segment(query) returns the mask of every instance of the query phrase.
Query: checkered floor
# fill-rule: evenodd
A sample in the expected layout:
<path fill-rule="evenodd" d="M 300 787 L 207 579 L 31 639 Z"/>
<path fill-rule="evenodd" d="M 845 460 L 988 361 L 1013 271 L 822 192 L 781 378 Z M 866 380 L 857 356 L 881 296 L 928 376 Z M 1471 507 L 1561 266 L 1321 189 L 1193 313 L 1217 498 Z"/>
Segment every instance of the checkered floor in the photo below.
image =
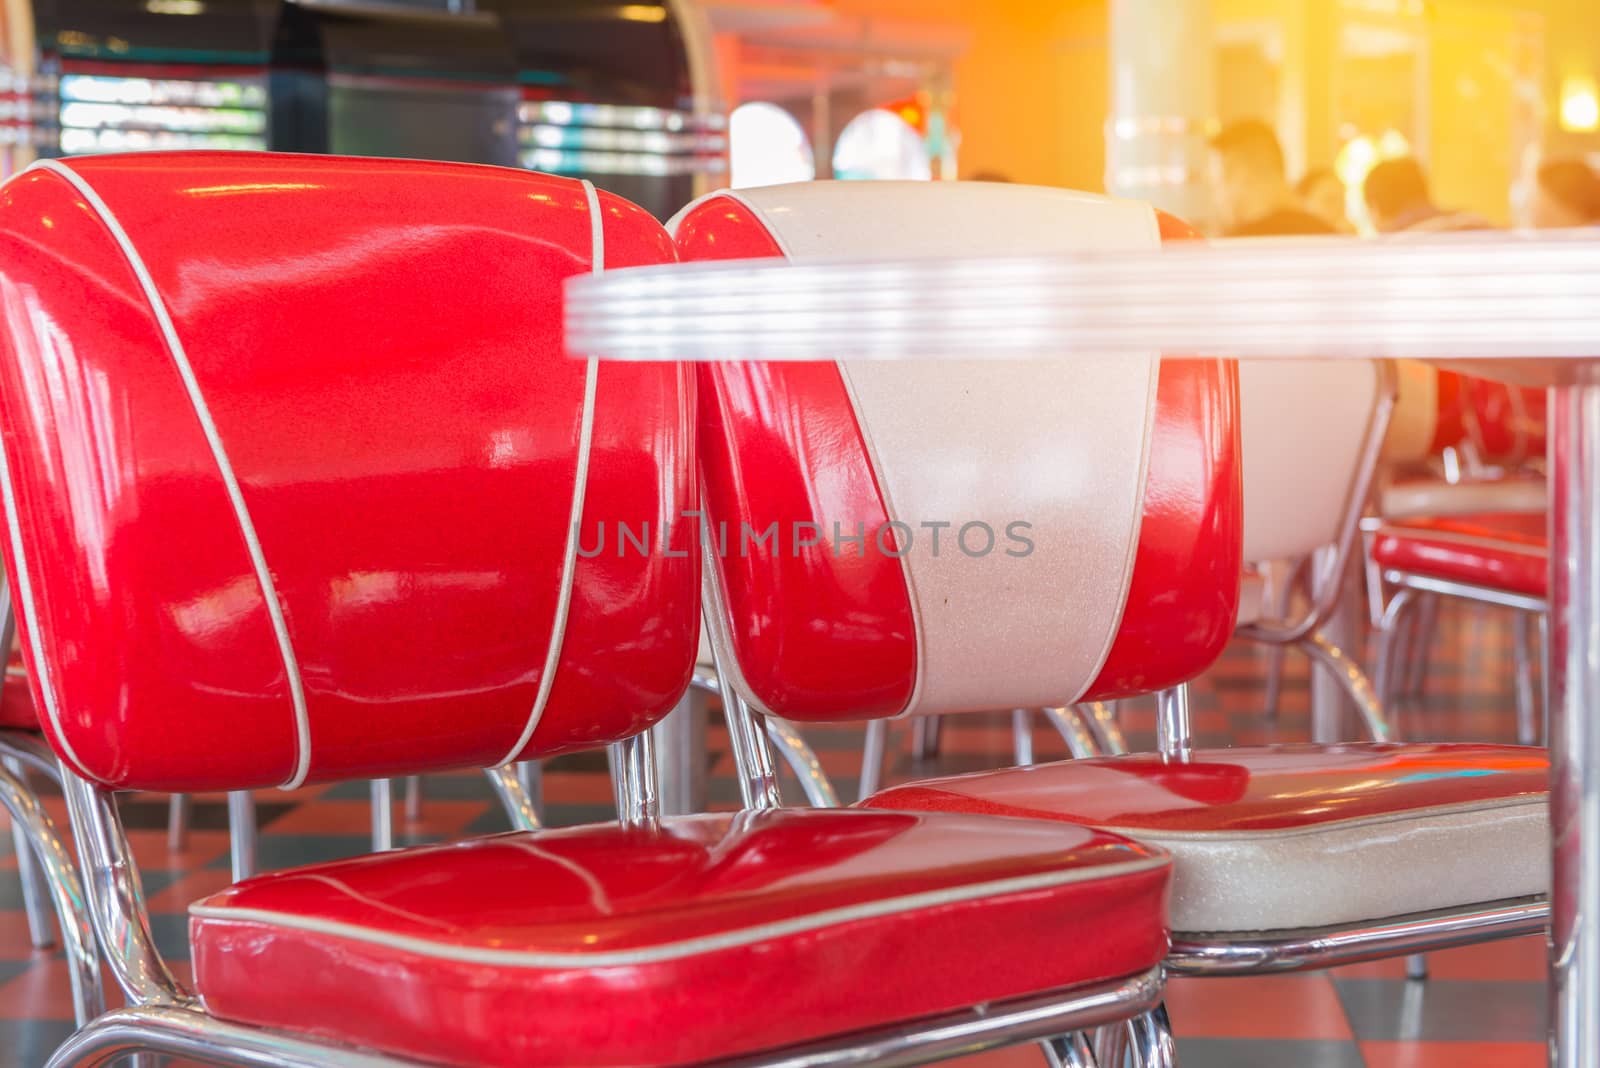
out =
<path fill-rule="evenodd" d="M 1176 981 L 1168 998 L 1183 1068 L 1532 1068 L 1543 1063 L 1545 1000 L 1543 942 L 1527 939 L 1435 954 L 1429 982 L 1407 983 L 1399 961 L 1356 966 L 1325 974 L 1279 978 Z M 1424 700 L 1399 711 L 1404 737 L 1509 741 L 1513 738 L 1509 625 L 1503 612 L 1447 607 L 1441 614 L 1432 672 Z M 132 796 L 122 802 L 162 951 L 182 974 L 187 956 L 184 909 L 189 902 L 229 882 L 224 799 L 197 797 L 192 832 L 181 852 L 167 848 L 165 798 Z M 59 955 L 29 947 L 9 833 L 0 836 L 0 1068 L 35 1068 L 72 1029 L 67 973 Z M 1273 723 L 1260 714 L 1263 655 L 1255 648 L 1240 645 L 1191 690 L 1195 730 L 1202 744 L 1255 743 L 1306 738 L 1308 688 L 1305 662 L 1291 655 L 1281 716 Z M 258 795 L 261 866 L 270 870 L 364 851 L 370 822 L 365 783 L 350 783 L 286 794 L 265 790 Z M 397 833 L 407 844 L 500 830 L 506 826 L 480 775 L 429 776 L 421 820 L 407 823 L 396 808 Z M 894 736 L 889 780 L 997 766 L 1010 760 L 1009 718 L 973 717 L 946 725 L 941 755 L 932 762 L 914 763 L 903 731 Z M 556 759 L 544 775 L 548 822 L 561 825 L 608 819 L 612 815 L 602 754 Z M 853 796 L 860 745 L 859 729 L 832 728 L 807 732 L 845 796 Z M 737 799 L 725 738 L 714 728 L 711 793 L 716 807 L 731 807 Z M 967 1068 L 1036 1068 L 1044 1063 L 1036 1049 L 1020 1048 L 972 1059 Z M 1153 709 L 1137 702 L 1123 712 L 1133 742 L 1148 747 L 1153 734 Z M 1066 756 L 1062 742 L 1041 723 L 1034 735 L 1039 760 Z M 62 826 L 67 820 L 58 796 L 46 802 Z"/>

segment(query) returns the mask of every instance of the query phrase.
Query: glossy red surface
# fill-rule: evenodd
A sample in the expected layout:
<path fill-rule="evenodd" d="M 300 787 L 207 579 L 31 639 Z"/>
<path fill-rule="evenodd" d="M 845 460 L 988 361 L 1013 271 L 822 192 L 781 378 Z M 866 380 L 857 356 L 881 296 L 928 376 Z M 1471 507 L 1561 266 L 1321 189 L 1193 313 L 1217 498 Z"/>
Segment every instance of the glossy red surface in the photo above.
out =
<path fill-rule="evenodd" d="M 1544 455 L 1546 395 L 1544 390 L 1511 385 L 1497 381 L 1474 377 L 1462 377 L 1466 404 L 1470 406 L 1467 428 L 1483 459 L 1489 462 L 1516 464 Z"/>
<path fill-rule="evenodd" d="M 910 697 L 917 667 L 914 625 L 902 564 L 879 549 L 878 535 L 889 519 L 849 397 L 834 363 L 703 364 L 700 368 L 700 447 L 708 514 L 731 618 L 731 639 L 747 685 L 768 709 L 796 721 L 879 717 L 900 712 Z M 777 242 L 748 208 L 730 197 L 708 199 L 683 219 L 675 236 L 683 261 L 781 257 Z M 781 536 L 814 522 L 824 534 L 864 532 L 864 545 L 842 540 L 836 553 L 825 535 L 816 547 L 757 540 L 775 521 Z"/>
<path fill-rule="evenodd" d="M 501 761 L 529 723 L 552 637 L 577 461 L 585 366 L 562 355 L 560 282 L 590 268 L 591 216 L 579 182 L 516 171 L 433 163 L 214 153 L 89 158 L 70 163 L 119 219 L 169 315 L 236 480 L 280 607 L 292 656 L 282 654 L 242 521 L 154 311 L 114 234 L 63 176 L 34 169 L 0 190 L 0 298 L 5 302 L 0 414 L 40 631 L 27 637 L 33 668 L 45 668 L 60 709 L 56 745 L 80 771 L 111 786 L 195 790 L 283 784 L 306 759 L 311 779 L 376 775 Z M 693 657 L 696 567 L 650 555 L 656 570 L 584 571 L 575 602 L 586 606 L 615 577 L 654 601 L 646 627 L 632 604 L 601 621 L 576 608 L 561 649 L 563 674 L 615 673 L 618 636 L 629 642 L 626 675 L 554 693 L 541 726 L 562 744 L 631 726 L 669 707 Z M 691 500 L 658 466 L 687 458 L 688 401 L 675 368 L 608 374 L 600 393 L 590 491 L 624 516 L 673 513 Z M 667 260 L 672 254 L 655 222 L 611 200 L 605 229 L 619 263 Z M 299 746 L 288 664 L 297 664 L 309 723 L 310 751 Z"/>
<path fill-rule="evenodd" d="M 701 562 L 693 519 L 681 515 L 698 508 L 698 486 L 695 477 L 693 371 L 685 365 L 601 362 L 597 363 L 596 418 L 566 635 L 548 709 L 532 738 L 528 754 L 550 755 L 593 746 L 643 730 L 687 688 L 698 646 L 699 611 L 663 610 L 663 606 L 679 606 L 686 591 L 699 591 Z M 642 208 L 602 192 L 606 269 L 671 261 L 675 256 L 670 236 Z"/>
<path fill-rule="evenodd" d="M 1446 518 L 1425 518 L 1387 523 L 1378 531 L 1372 546 L 1372 559 L 1385 568 L 1538 597 L 1548 595 L 1547 518 L 1543 513 L 1496 513 Z"/>
<path fill-rule="evenodd" d="M 1447 448 L 1459 445 L 1467 437 L 1466 420 L 1467 397 L 1463 385 L 1463 376 L 1456 372 L 1440 369 L 1437 373 L 1437 419 L 1430 453 L 1438 453 Z"/>
<path fill-rule="evenodd" d="M 1077 760 L 928 780 L 883 791 L 863 803 L 874 809 L 975 813 L 1057 820 L 1096 826 L 1151 831 L 1224 834 L 1309 827 L 1426 809 L 1546 794 L 1548 786 L 1548 758 L 1544 749 L 1475 744 L 1350 744 L 1327 746 L 1283 746 L 1196 751 L 1188 763 L 1170 763 L 1153 754 Z"/>
<path fill-rule="evenodd" d="M 1238 577 L 1242 567 L 1243 500 L 1239 461 L 1238 374 L 1236 365 L 1228 361 L 1167 358 L 1161 362 L 1140 533 L 1123 616 L 1102 671 L 1084 695 L 1085 700 L 1113 699 L 1167 688 L 1193 678 L 1216 661 L 1232 636 L 1239 607 Z M 1201 236 L 1188 224 L 1164 212 L 1156 212 L 1162 241 L 1195 240 Z"/>
<path fill-rule="evenodd" d="M 1114 836 L 1045 824 L 853 811 L 802 810 L 670 819 L 659 832 L 597 826 L 497 837 L 326 864 L 253 879 L 202 902 L 190 924 L 196 984 L 211 1012 L 228 1019 L 314 1033 L 406 1056 L 455 1064 L 671 1065 L 703 1062 L 1009 997 L 1139 972 L 1157 963 L 1167 950 L 1163 911 L 1170 866 L 1158 852 Z M 460 959 L 463 952 L 562 954 L 561 960 Z M 355 926 L 360 933 L 286 927 L 277 916 Z M 978 886 L 1016 878 L 1029 882 L 980 893 Z M 230 909 L 264 910 L 273 915 L 232 918 Z"/>

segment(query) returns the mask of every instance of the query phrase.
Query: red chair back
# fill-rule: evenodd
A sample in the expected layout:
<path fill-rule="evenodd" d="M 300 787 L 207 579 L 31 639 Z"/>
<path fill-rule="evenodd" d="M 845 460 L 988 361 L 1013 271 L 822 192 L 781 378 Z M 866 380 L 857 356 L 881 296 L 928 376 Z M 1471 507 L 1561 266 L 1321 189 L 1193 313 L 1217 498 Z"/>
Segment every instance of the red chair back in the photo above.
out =
<path fill-rule="evenodd" d="M 468 165 L 232 153 L 100 157 L 36 166 L 3 186 L 0 233 L 0 429 L 4 433 L 5 548 L 40 713 L 53 744 L 76 771 L 107 786 L 167 790 L 231 789 L 482 765 L 607 743 L 644 728 L 677 701 L 689 678 L 696 639 L 698 561 L 658 551 L 671 519 L 692 506 L 691 391 L 680 367 L 586 363 L 563 356 L 560 284 L 580 271 L 672 260 L 670 238 L 641 209 L 575 180 Z M 651 532 L 653 552 L 579 553 L 577 531 L 625 523 Z"/>
<path fill-rule="evenodd" d="M 760 710 L 801 721 L 1048 705 L 1147 692 L 1190 679 L 1216 659 L 1233 628 L 1241 568 L 1236 369 L 1219 360 L 1154 360 L 1146 365 L 1126 361 L 973 363 L 907 366 L 858 363 L 708 365 L 700 368 L 700 441 L 714 577 L 724 611 L 707 619 L 730 653 L 722 667 Z M 1141 205 L 1055 190 L 986 184 L 812 183 L 713 195 L 690 206 L 672 224 L 683 260 L 785 256 L 797 260 L 849 254 L 955 256 L 971 250 L 1018 254 L 1151 246 L 1194 235 L 1185 225 Z"/>

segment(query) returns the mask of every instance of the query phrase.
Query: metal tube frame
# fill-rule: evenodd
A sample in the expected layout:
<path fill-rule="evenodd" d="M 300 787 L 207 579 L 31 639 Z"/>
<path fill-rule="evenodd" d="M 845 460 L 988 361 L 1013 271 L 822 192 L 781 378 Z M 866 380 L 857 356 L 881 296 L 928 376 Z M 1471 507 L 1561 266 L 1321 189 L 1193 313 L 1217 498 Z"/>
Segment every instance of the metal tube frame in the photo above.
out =
<path fill-rule="evenodd" d="M 106 1009 L 101 980 L 100 960 L 94 931 L 87 913 L 84 891 L 68 845 L 26 781 L 8 767 L 0 765 L 0 804 L 9 814 L 17 832 L 19 871 L 24 857 L 33 864 L 31 871 L 39 877 L 35 888 L 53 903 L 68 963 L 76 1021 L 81 1027 Z M 11 756 L 5 763 L 21 765 L 21 758 Z"/>
<path fill-rule="evenodd" d="M 1544 897 L 1532 897 L 1344 925 L 1291 931 L 1202 933 L 1175 932 L 1166 967 L 1170 973 L 1188 976 L 1254 975 L 1309 970 L 1540 933 L 1548 928 L 1551 907 Z"/>
<path fill-rule="evenodd" d="M 841 805 L 837 792 L 821 765 L 820 759 L 793 724 L 774 716 L 762 717 L 769 741 L 785 759 L 798 780 L 811 806 L 821 808 L 835 808 Z"/>
<path fill-rule="evenodd" d="M 646 730 L 608 746 L 608 751 L 617 801 L 619 822 L 625 827 L 655 830 L 659 827 L 661 815 L 656 763 L 653 745 L 654 736 Z"/>
<path fill-rule="evenodd" d="M 1071 756 L 1076 760 L 1101 755 L 1102 749 L 1100 741 L 1091 730 L 1086 717 L 1078 707 L 1049 707 L 1042 710 L 1047 722 L 1053 726 L 1067 744 Z"/>
<path fill-rule="evenodd" d="M 1053 1038 L 1133 1016 L 1136 1030 L 1160 1031 L 1162 976 L 1159 968 L 1126 979 L 981 1006 L 866 1033 L 714 1062 L 715 1068 L 903 1068 L 1030 1041 Z M 179 1057 L 258 1068 L 425 1068 L 419 1062 L 390 1057 L 314 1039 L 224 1022 L 206 1014 L 196 1003 L 180 1005 L 146 1005 L 109 1012 L 69 1038 L 48 1062 L 48 1068 L 97 1068 L 127 1055 L 148 1051 Z"/>
<path fill-rule="evenodd" d="M 1600 383 L 1593 379 L 1552 389 L 1549 406 L 1550 580 L 1548 740 L 1551 768 L 1552 907 L 1551 928 L 1551 1065 L 1555 1068 L 1600 1068 L 1600 913 L 1600 718 L 1595 711 L 1600 705 Z"/>

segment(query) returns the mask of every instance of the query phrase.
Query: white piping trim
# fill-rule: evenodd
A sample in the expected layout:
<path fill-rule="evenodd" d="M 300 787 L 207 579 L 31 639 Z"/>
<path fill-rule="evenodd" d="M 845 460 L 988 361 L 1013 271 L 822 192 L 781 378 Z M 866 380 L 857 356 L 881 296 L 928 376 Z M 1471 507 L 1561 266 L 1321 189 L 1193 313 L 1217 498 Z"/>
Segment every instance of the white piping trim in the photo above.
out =
<path fill-rule="evenodd" d="M 583 953 L 506 950 L 444 944 L 414 936 L 382 933 L 361 925 L 263 909 L 190 905 L 189 916 L 204 920 L 269 924 L 287 929 L 346 939 L 448 961 L 491 966 L 538 969 L 624 967 L 654 964 L 742 947 L 854 922 L 971 901 L 1118 877 L 1170 866 L 1171 860 L 1165 855 L 1083 869 L 1061 870 L 917 893 L 837 908 L 740 929 L 637 949 Z"/>
<path fill-rule="evenodd" d="M 162 334 L 218 468 L 258 580 L 286 674 L 295 719 L 296 759 L 292 772 L 281 788 L 289 791 L 303 785 L 309 771 L 311 755 L 310 725 L 300 673 L 277 591 L 234 470 L 185 351 L 163 299 L 145 263 L 114 213 L 84 178 L 56 159 L 39 160 L 27 168 L 52 171 L 73 186 L 97 215 L 115 239 L 137 279 Z"/>
<path fill-rule="evenodd" d="M 1102 830 L 1154 844 L 1164 841 L 1236 841 L 1275 840 L 1317 836 L 1337 831 L 1412 822 L 1420 823 L 1469 815 L 1508 812 L 1524 809 L 1548 809 L 1549 799 L 1546 794 L 1536 793 L 1499 799 L 1465 802 L 1334 820 L 1298 827 L 1235 831 L 1188 831 L 1141 827 L 1124 827 L 1107 823 L 1077 824 L 1094 826 Z"/>
<path fill-rule="evenodd" d="M 577 560 L 578 528 L 582 520 L 589 470 L 597 386 L 598 361 L 591 357 L 586 362 L 586 373 L 577 462 L 558 597 L 546 659 L 535 700 L 523 730 L 510 750 L 497 766 L 511 765 L 529 743 L 546 708 L 560 660 L 569 614 Z M 581 180 L 591 221 L 591 274 L 601 274 L 605 268 L 604 224 L 597 191 L 589 180 Z"/>
<path fill-rule="evenodd" d="M 15 567 L 13 601 L 20 604 L 28 633 L 37 641 L 40 634 L 30 576 L 22 545 L 20 525 L 11 474 L 4 448 L 0 446 L 0 494 L 3 498 L 6 525 Z M 42 657 L 35 657 L 36 675 L 47 715 L 52 725 L 54 737 L 60 744 L 66 758 L 76 771 L 90 778 L 95 778 L 76 754 L 62 726 L 57 699 L 50 675 L 50 664 Z"/>

